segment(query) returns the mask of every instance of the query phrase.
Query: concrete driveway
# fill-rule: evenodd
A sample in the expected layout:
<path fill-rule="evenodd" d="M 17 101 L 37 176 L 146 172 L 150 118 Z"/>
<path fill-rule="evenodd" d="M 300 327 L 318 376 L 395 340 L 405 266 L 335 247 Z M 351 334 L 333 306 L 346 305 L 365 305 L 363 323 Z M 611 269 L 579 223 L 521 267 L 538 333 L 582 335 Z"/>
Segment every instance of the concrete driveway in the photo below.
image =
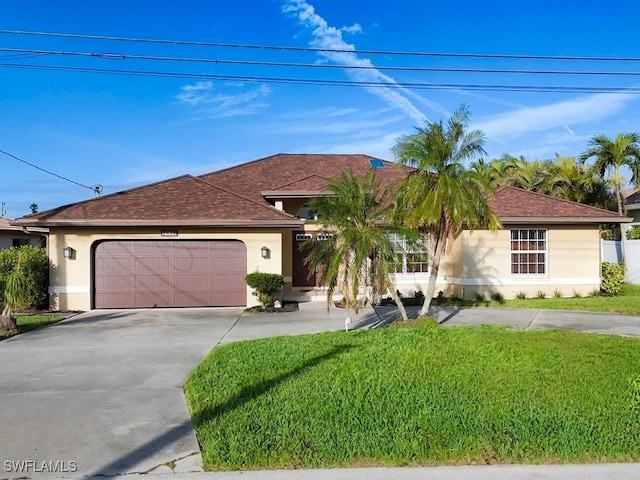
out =
<path fill-rule="evenodd" d="M 63 462 L 70 474 L 81 475 L 147 471 L 165 462 L 192 455 L 198 450 L 181 389 L 186 373 L 201 360 L 235 323 L 240 314 L 240 310 L 154 310 L 150 311 L 94 311 L 73 317 L 41 330 L 25 334 L 0 342 L 0 364 L 3 368 L 0 383 L 0 424 L 2 428 L 0 447 L 3 461 L 35 461 L 36 466 L 26 465 L 26 472 L 16 464 L 13 468 L 2 465 L 8 476 L 39 476 L 43 462 Z"/>

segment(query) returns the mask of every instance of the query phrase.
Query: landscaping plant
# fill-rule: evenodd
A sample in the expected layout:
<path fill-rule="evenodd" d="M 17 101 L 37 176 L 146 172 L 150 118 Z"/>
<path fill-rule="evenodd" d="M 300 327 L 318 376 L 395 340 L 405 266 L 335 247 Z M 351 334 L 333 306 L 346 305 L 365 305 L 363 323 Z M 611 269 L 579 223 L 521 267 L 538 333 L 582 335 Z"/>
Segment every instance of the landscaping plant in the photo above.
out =
<path fill-rule="evenodd" d="M 257 272 L 253 272 L 244 277 L 248 285 L 255 290 L 254 294 L 258 297 L 259 302 L 265 307 L 272 307 L 275 301 L 275 295 L 284 284 L 283 276 L 278 274 Z"/>
<path fill-rule="evenodd" d="M 603 292 L 609 295 L 618 295 L 624 282 L 625 267 L 624 263 L 617 263 L 617 264 L 606 262 L 602 262 L 602 283 L 601 288 Z"/>

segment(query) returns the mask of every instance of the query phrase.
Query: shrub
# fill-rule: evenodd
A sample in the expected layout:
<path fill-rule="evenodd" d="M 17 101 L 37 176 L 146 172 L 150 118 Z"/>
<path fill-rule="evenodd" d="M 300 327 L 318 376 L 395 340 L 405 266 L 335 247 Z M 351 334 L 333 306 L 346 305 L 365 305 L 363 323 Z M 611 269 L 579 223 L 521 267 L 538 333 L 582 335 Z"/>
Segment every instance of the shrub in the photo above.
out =
<path fill-rule="evenodd" d="M 553 293 L 553 297 L 556 298 L 562 298 L 562 292 L 560 290 L 556 288 Z"/>
<path fill-rule="evenodd" d="M 582 295 L 579 290 L 573 289 L 573 297 L 576 298 L 581 298 L 582 296 Z"/>
<path fill-rule="evenodd" d="M 546 293 L 542 290 L 538 290 L 536 296 L 537 299 L 545 299 L 546 297 Z"/>
<path fill-rule="evenodd" d="M 46 308 L 48 305 L 48 290 L 50 262 L 46 252 L 43 248 L 29 245 L 0 250 L 0 279 L 5 280 L 13 274 L 19 267 L 23 277 L 22 287 L 24 291 L 20 293 L 19 300 L 14 307 L 20 310 L 26 310 L 40 308 Z M 0 300 L 4 301 L 4 296 Z"/>
<path fill-rule="evenodd" d="M 635 226 L 626 231 L 626 236 L 627 240 L 640 240 L 640 227 L 635 227 Z"/>
<path fill-rule="evenodd" d="M 625 265 L 622 263 L 615 264 L 607 262 L 602 262 L 602 279 L 601 290 L 608 295 L 615 295 L 619 294 L 621 286 L 624 282 Z"/>
<path fill-rule="evenodd" d="M 523 300 L 524 300 L 528 297 L 526 297 L 526 292 L 522 290 L 520 290 L 520 291 L 516 293 L 516 299 Z"/>
<path fill-rule="evenodd" d="M 253 272 L 244 277 L 248 285 L 255 290 L 254 294 L 258 297 L 259 302 L 265 307 L 272 306 L 275 300 L 275 294 L 284 284 L 283 275 L 257 272 Z"/>

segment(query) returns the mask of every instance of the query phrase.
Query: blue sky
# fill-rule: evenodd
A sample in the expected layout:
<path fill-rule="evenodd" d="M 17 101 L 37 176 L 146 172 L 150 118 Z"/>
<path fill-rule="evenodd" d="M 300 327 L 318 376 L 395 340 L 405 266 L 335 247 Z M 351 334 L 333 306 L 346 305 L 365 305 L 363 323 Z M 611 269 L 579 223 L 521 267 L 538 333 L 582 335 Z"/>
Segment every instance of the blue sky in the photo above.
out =
<path fill-rule="evenodd" d="M 432 57 L 368 54 L 359 51 L 399 51 L 556 56 L 640 57 L 637 29 L 640 3 L 624 0 L 615 8 L 603 1 L 536 1 L 450 2 L 423 0 L 410 1 L 260 0 L 237 2 L 212 0 L 64 1 L 6 0 L 0 3 L 0 29 L 236 44 L 268 45 L 354 50 L 346 54 L 158 44 L 10 34 L 0 34 L 1 93 L 0 112 L 0 149 L 87 186 L 102 184 L 105 194 L 186 173 L 200 174 L 276 153 L 362 153 L 393 160 L 390 149 L 399 135 L 412 133 L 415 126 L 445 118 L 464 102 L 470 106 L 473 127 L 486 131 L 488 159 L 507 153 L 532 160 L 579 154 L 593 135 L 640 130 L 640 96 L 624 90 L 639 87 L 640 77 L 616 75 L 559 75 L 388 70 L 384 67 L 426 67 L 446 69 L 479 69 L 640 72 L 640 62 L 612 62 Z M 1 154 L 0 197 L 10 218 L 26 215 L 32 202 L 42 210 L 93 197 L 91 190 L 55 178 Z M 608 88 L 608 93 L 473 91 L 457 88 L 387 88 L 356 86 L 299 85 L 243 81 L 233 77 L 269 77 L 432 84 L 520 85 Z M 224 75 L 231 79 L 174 78 L 15 68 L 17 64 Z M 114 59 L 115 55 L 207 58 L 220 60 L 364 66 L 368 69 L 269 67 L 241 64 Z M 6 49 L 38 50 L 111 54 L 109 58 L 16 53 Z"/>

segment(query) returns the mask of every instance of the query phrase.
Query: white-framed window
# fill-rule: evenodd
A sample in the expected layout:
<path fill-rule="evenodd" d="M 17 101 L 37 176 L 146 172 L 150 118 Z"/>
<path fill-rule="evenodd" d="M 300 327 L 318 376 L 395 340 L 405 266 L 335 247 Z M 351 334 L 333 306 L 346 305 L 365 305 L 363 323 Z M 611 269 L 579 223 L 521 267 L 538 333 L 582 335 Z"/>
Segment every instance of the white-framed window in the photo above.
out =
<path fill-rule="evenodd" d="M 321 232 L 323 233 L 318 233 L 316 236 L 316 240 L 320 241 L 324 241 L 329 240 L 333 238 L 334 234 L 329 232 Z"/>
<path fill-rule="evenodd" d="M 515 275 L 546 275 L 547 271 L 547 231 L 543 229 L 515 229 L 511 231 L 510 249 L 511 257 L 511 273 Z"/>
<path fill-rule="evenodd" d="M 424 242 L 420 240 L 410 241 L 403 235 L 396 233 L 390 233 L 389 238 L 395 250 L 395 273 L 400 274 L 407 274 L 428 273 L 428 249 Z"/>

